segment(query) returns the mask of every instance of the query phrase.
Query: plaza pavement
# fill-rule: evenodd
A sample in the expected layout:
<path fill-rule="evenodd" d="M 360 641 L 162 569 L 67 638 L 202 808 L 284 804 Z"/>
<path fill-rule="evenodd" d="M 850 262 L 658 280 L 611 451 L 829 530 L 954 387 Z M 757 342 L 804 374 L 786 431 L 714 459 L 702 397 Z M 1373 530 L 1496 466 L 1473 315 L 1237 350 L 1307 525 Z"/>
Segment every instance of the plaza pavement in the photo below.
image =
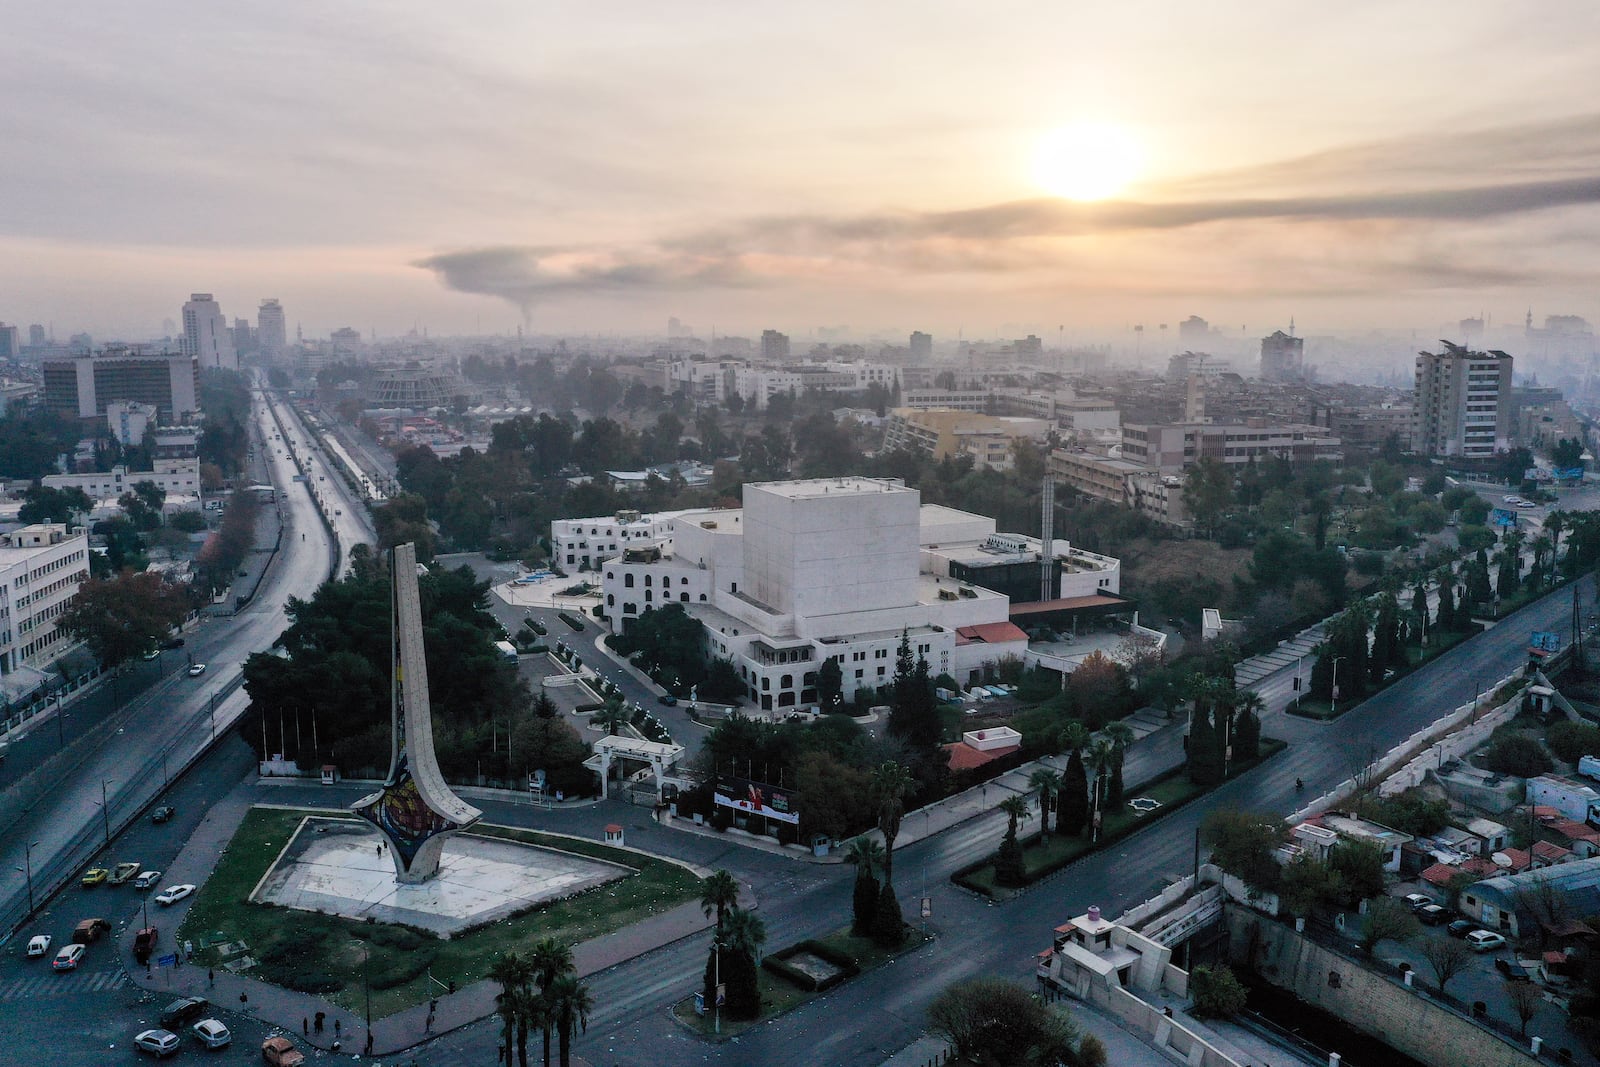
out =
<path fill-rule="evenodd" d="M 295 992 L 243 975 L 185 964 L 173 968 L 132 969 L 134 980 L 161 1003 L 184 996 L 203 996 L 221 1008 L 246 1014 L 284 1030 L 300 1042 L 325 1050 L 364 1051 L 366 1027 L 362 1014 L 343 1010 L 313 995 Z M 431 1028 L 425 1003 L 373 1021 L 373 1054 L 386 1056 L 407 1050 L 449 1031 L 478 1021 L 494 1013 L 498 984 L 485 980 L 468 985 L 451 994 L 442 990 Z M 577 976 L 586 977 L 705 930 L 711 925 L 695 900 L 573 947 Z M 250 808 L 272 801 L 269 788 L 247 780 L 213 806 L 166 873 L 163 885 L 190 883 L 202 886 Z M 151 915 L 166 936 L 157 955 L 183 952 L 174 940 L 194 897 Z M 301 1022 L 314 1019 L 319 1010 L 326 1015 L 323 1033 L 306 1032 Z M 122 938 L 121 950 L 131 955 L 136 924 L 130 923 Z M 741 907 L 758 905 L 748 888 L 741 889 Z"/>

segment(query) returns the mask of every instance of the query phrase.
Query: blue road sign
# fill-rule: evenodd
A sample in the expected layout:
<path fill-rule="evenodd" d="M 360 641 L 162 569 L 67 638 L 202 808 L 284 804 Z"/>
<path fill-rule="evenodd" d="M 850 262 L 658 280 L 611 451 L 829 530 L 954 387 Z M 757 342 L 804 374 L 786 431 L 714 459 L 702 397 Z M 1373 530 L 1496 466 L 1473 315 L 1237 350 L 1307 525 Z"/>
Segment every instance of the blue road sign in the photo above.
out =
<path fill-rule="evenodd" d="M 178 961 L 178 957 L 176 953 L 160 956 L 157 960 L 157 966 L 162 967 L 175 967 Z"/>

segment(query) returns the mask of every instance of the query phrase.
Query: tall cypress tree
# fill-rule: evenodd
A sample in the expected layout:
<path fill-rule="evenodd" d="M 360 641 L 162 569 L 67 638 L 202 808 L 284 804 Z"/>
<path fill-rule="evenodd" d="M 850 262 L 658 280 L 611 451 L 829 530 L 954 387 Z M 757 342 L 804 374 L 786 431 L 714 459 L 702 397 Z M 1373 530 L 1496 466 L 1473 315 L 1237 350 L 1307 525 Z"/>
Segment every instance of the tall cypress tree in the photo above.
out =
<path fill-rule="evenodd" d="M 1419 627 L 1424 631 L 1429 630 L 1433 628 L 1427 601 L 1426 581 L 1419 581 L 1414 588 L 1412 600 L 1412 612 L 1417 618 Z"/>
<path fill-rule="evenodd" d="M 1443 631 L 1453 631 L 1457 630 L 1454 600 L 1453 581 L 1445 580 L 1440 583 L 1439 589 L 1438 612 L 1438 628 Z"/>
<path fill-rule="evenodd" d="M 1197 784 L 1207 786 L 1219 783 L 1222 777 L 1222 752 L 1215 723 L 1206 699 L 1198 696 L 1195 702 L 1195 709 L 1188 738 L 1187 765 L 1188 777 Z"/>
<path fill-rule="evenodd" d="M 1071 753 L 1062 777 L 1062 781 L 1057 797 L 1057 829 L 1065 836 L 1077 836 L 1082 833 L 1088 820 L 1088 785 L 1087 774 L 1080 750 L 1074 749 Z"/>

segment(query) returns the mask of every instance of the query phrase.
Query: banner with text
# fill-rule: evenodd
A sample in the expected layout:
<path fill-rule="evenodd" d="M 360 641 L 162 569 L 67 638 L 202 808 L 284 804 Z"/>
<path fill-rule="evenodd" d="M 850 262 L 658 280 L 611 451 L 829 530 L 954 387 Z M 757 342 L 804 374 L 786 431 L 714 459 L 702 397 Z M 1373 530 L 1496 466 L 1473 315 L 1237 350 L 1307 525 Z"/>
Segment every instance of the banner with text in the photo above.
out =
<path fill-rule="evenodd" d="M 798 815 L 795 805 L 795 795 L 790 791 L 741 778 L 719 775 L 714 788 L 714 802 L 718 805 L 792 824 L 798 824 Z"/>

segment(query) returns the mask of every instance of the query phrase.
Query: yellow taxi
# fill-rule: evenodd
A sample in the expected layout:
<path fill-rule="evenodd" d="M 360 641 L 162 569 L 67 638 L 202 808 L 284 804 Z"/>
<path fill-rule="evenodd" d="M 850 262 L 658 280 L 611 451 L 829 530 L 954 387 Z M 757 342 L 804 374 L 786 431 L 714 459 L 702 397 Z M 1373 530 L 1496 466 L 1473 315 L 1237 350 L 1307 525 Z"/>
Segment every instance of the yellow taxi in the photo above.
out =
<path fill-rule="evenodd" d="M 106 869 L 100 868 L 92 868 L 85 873 L 81 880 L 81 884 L 85 887 L 90 887 L 99 885 L 105 883 L 108 879 L 109 873 Z"/>

